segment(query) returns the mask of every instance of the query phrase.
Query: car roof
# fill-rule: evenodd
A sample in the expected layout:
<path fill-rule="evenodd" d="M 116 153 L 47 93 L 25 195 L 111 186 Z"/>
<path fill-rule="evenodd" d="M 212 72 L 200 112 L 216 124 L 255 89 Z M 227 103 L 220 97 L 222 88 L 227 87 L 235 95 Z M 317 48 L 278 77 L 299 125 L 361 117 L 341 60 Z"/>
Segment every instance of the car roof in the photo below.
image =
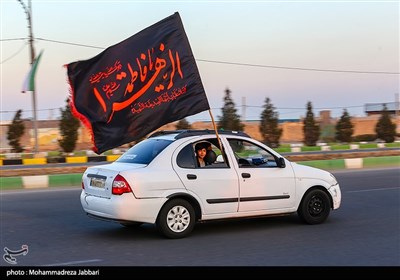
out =
<path fill-rule="evenodd" d="M 216 134 L 215 130 L 211 130 L 205 129 L 207 130 L 165 130 L 157 131 L 149 136 L 148 138 L 167 136 L 168 139 L 175 139 L 175 140 L 187 137 L 195 136 L 214 135 Z M 218 134 L 227 135 L 241 136 L 251 138 L 249 135 L 241 131 L 223 130 L 218 130 Z"/>

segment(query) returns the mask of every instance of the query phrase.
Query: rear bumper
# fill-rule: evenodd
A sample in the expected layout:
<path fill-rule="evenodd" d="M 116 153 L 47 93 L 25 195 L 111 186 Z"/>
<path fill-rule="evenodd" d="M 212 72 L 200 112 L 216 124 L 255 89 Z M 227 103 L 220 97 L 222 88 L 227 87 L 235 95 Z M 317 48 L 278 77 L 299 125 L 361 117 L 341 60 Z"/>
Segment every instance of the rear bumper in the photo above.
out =
<path fill-rule="evenodd" d="M 80 197 L 81 204 L 85 212 L 92 215 L 109 220 L 122 221 L 131 221 L 149 223 L 155 223 L 159 212 L 162 206 L 167 200 L 167 198 L 154 198 L 138 199 L 131 193 L 127 193 L 120 195 L 113 195 L 109 198 L 104 198 L 87 194 L 82 190 Z"/>

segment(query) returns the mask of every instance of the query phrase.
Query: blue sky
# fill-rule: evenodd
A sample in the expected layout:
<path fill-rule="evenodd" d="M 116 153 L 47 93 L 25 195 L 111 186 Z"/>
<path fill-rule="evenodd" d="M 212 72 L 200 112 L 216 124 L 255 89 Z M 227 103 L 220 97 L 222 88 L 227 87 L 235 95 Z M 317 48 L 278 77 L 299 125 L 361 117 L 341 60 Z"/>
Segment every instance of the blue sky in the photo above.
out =
<path fill-rule="evenodd" d="M 307 101 L 311 101 L 316 114 L 323 109 L 331 109 L 333 117 L 339 117 L 345 107 L 353 116 L 363 116 L 365 103 L 393 102 L 399 91 L 399 74 L 350 73 L 346 71 L 399 73 L 399 1 L 132 1 L 62 1 L 56 0 L 48 1 L 32 0 L 34 45 L 37 54 L 43 51 L 36 78 L 38 119 L 56 118 L 60 115 L 59 108 L 64 107 L 68 92 L 67 76 L 63 65 L 74 61 L 88 59 L 100 53 L 102 49 L 120 42 L 150 25 L 176 12 L 180 14 L 196 60 L 214 117 L 218 119 L 223 102 L 224 90 L 229 88 L 240 115 L 245 99 L 247 119 L 259 119 L 266 96 L 270 98 L 277 110 L 281 119 L 298 118 L 305 115 Z M 18 109 L 22 109 L 26 118 L 32 117 L 32 95 L 21 93 L 22 84 L 29 69 L 30 56 L 27 41 L 28 33 L 26 16 L 18 0 L 0 0 L 1 34 L 1 120 L 11 120 Z M 207 112 L 190 117 L 188 121 L 211 120 Z M 270 67 L 269 66 L 301 68 L 305 70 L 294 70 Z M 214 61 L 244 64 L 248 65 L 237 65 L 206 62 Z M 308 69 L 335 70 L 339 71 L 312 71 Z M 95 47 L 76 46 L 69 43 Z M 261 65 L 265 67 L 248 66 Z"/>

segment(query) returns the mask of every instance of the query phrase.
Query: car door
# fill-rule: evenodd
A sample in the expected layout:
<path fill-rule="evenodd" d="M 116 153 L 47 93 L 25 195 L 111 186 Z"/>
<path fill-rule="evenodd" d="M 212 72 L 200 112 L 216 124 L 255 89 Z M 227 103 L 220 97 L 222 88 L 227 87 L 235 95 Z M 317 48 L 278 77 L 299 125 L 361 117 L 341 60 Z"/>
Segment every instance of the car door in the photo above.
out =
<path fill-rule="evenodd" d="M 198 199 L 202 207 L 202 211 L 204 215 L 209 215 L 229 213 L 237 213 L 238 209 L 239 191 L 239 186 L 238 177 L 236 172 L 226 159 L 222 157 L 221 152 L 215 145 L 211 145 L 213 150 L 220 155 L 217 160 L 213 163 L 204 167 L 198 167 L 195 160 L 194 146 L 200 141 L 186 143 L 179 148 L 175 153 L 173 157 L 173 166 L 175 171 L 187 189 L 194 197 Z M 208 139 L 211 142 L 216 143 L 216 138 Z"/>
<path fill-rule="evenodd" d="M 278 157 L 259 143 L 250 139 L 248 140 L 228 138 L 229 145 L 236 159 L 235 165 L 238 170 L 240 189 L 239 212 L 263 210 L 268 210 L 285 209 L 294 207 L 295 197 L 295 182 L 294 173 L 289 163 L 283 168 L 278 165 Z"/>

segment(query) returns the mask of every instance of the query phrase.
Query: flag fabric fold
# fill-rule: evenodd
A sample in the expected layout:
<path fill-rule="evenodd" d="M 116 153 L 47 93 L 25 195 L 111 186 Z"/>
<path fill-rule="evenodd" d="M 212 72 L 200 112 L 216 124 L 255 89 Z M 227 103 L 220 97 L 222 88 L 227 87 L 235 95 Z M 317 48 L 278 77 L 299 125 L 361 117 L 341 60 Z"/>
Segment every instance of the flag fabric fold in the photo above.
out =
<path fill-rule="evenodd" d="M 88 60 L 74 62 L 66 65 L 69 82 L 71 89 L 71 107 L 73 114 L 83 122 L 91 132 L 93 144 L 93 150 L 98 154 L 118 146 L 140 139 L 163 125 L 209 109 L 209 105 L 195 60 L 179 14 L 176 13 L 154 24 L 125 40 L 108 48 L 96 56 Z"/>
<path fill-rule="evenodd" d="M 33 62 L 31 66 L 31 68 L 26 77 L 21 91 L 23 93 L 30 91 L 34 91 L 35 89 L 35 78 L 37 70 L 38 65 L 43 52 L 43 49 Z"/>

